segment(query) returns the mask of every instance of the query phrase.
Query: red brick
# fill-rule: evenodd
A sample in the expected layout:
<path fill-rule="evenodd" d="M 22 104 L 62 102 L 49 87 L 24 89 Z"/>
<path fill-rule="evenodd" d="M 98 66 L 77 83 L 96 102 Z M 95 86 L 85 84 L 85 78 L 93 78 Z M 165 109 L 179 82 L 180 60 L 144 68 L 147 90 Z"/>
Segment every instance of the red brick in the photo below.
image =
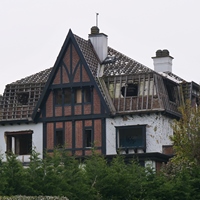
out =
<path fill-rule="evenodd" d="M 81 115 L 82 113 L 82 105 L 75 105 L 74 108 L 75 113 L 74 111 L 75 115 Z"/>
<path fill-rule="evenodd" d="M 100 118 L 99 120 L 95 120 L 94 123 L 94 145 L 98 147 L 100 147 L 102 144 L 102 124 Z"/>
<path fill-rule="evenodd" d="M 47 149 L 53 149 L 54 147 L 54 141 L 53 143 L 54 139 L 54 124 L 52 123 L 47 123 Z"/>
<path fill-rule="evenodd" d="M 74 72 L 75 68 L 77 65 L 80 59 L 80 58 L 73 45 L 72 46 L 72 74 Z"/>
<path fill-rule="evenodd" d="M 62 67 L 62 82 L 65 83 L 69 83 L 69 78 L 67 73 L 65 67 Z"/>
<path fill-rule="evenodd" d="M 56 117 L 61 116 L 62 116 L 62 107 L 60 106 L 56 106 L 55 109 L 55 115 Z"/>
<path fill-rule="evenodd" d="M 49 96 L 46 102 L 46 117 L 53 117 L 53 96 L 52 91 L 49 95 Z"/>
<path fill-rule="evenodd" d="M 53 82 L 53 84 L 60 84 L 61 83 L 61 79 L 60 75 L 61 73 L 60 72 L 60 68 L 59 68 Z"/>
<path fill-rule="evenodd" d="M 66 147 L 68 148 L 72 148 L 72 122 L 71 121 L 69 122 L 65 122 L 65 139 Z"/>
<path fill-rule="evenodd" d="M 91 114 L 91 105 L 84 105 L 84 114 Z"/>
<path fill-rule="evenodd" d="M 82 148 L 83 146 L 83 122 L 81 121 L 76 121 L 75 124 L 75 133 L 76 145 L 75 143 L 76 148 Z"/>
<path fill-rule="evenodd" d="M 67 67 L 70 73 L 70 49 L 68 46 L 68 48 L 63 59 L 63 61 Z"/>
<path fill-rule="evenodd" d="M 101 106 L 100 99 L 95 89 L 94 88 L 93 96 L 94 102 L 93 107 L 94 105 L 94 114 L 100 114 Z"/>
<path fill-rule="evenodd" d="M 75 152 L 75 155 L 78 156 L 82 156 L 82 152 L 83 151 L 79 150 Z"/>
<path fill-rule="evenodd" d="M 56 122 L 56 129 L 60 129 L 63 128 L 63 122 Z"/>
<path fill-rule="evenodd" d="M 84 123 L 85 123 L 85 127 L 91 127 L 92 125 L 92 120 L 85 120 Z"/>
<path fill-rule="evenodd" d="M 90 80 L 88 75 L 86 71 L 84 65 L 82 68 L 82 81 L 85 82 L 89 82 Z"/>
<path fill-rule="evenodd" d="M 66 116 L 70 116 L 71 114 L 71 106 L 65 106 L 64 109 L 64 115 Z"/>
<path fill-rule="evenodd" d="M 75 75 L 74 76 L 73 82 L 80 82 L 80 63 L 78 66 L 78 70 L 77 68 Z"/>

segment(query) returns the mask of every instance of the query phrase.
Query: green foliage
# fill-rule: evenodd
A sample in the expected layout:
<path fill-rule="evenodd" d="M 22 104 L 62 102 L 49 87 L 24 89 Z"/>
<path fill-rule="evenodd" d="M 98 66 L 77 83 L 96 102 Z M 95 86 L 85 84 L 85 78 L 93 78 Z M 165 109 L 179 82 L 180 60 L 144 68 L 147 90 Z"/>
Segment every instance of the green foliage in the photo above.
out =
<path fill-rule="evenodd" d="M 175 152 L 175 156 L 172 160 L 172 162 L 175 162 L 180 167 L 187 166 L 187 167 L 195 164 L 200 165 L 200 112 L 200 107 L 192 107 L 190 102 L 188 100 L 185 105 L 180 108 L 180 111 L 183 117 L 179 120 L 175 120 L 173 127 L 174 135 L 170 138 L 173 142 Z"/>
<path fill-rule="evenodd" d="M 55 149 L 53 153 L 50 154 L 46 154 L 43 160 L 40 156 L 34 149 L 30 158 L 30 163 L 29 167 L 23 167 L 21 163 L 17 160 L 16 156 L 11 154 L 7 156 L 7 161 L 5 162 L 0 161 L 0 173 L 1 177 L 0 182 L 0 196 L 10 196 L 9 199 L 14 199 L 13 195 L 19 195 L 33 196 L 28 199 L 38 199 L 38 196 L 45 196 L 44 199 L 52 199 L 47 196 L 52 196 L 57 199 L 62 196 L 75 200 L 125 200 L 166 200 L 170 199 L 173 200 L 182 199 L 180 200 L 200 199 L 200 168 L 197 164 L 188 168 L 183 168 L 175 173 L 171 170 L 170 165 L 166 166 L 161 172 L 157 173 L 152 169 L 142 167 L 134 160 L 125 161 L 124 157 L 119 155 L 108 161 L 102 156 L 94 152 L 92 156 L 88 157 L 83 161 L 73 156 L 69 156 L 67 152 L 63 149 Z M 16 199 L 27 199 L 23 196 L 22 196 Z"/>

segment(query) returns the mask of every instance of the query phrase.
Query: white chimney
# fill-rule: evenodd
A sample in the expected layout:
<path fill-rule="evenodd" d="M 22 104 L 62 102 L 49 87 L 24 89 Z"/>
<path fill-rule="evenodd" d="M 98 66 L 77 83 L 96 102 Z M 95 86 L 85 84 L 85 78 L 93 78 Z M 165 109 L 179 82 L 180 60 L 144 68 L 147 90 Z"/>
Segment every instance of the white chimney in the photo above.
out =
<path fill-rule="evenodd" d="M 108 44 L 107 39 L 107 35 L 103 34 L 104 33 L 99 33 L 99 28 L 96 26 L 95 26 L 91 28 L 91 34 L 89 34 L 89 38 L 93 46 L 95 51 L 96 51 L 97 56 L 98 56 L 100 61 L 103 62 L 107 56 L 108 52 L 107 51 L 108 47 L 107 42 Z"/>
<path fill-rule="evenodd" d="M 173 56 L 172 58 L 169 54 L 169 51 L 167 50 L 157 50 L 156 53 L 156 57 L 152 57 L 154 64 L 154 70 L 157 72 L 172 72 L 172 64 Z"/>

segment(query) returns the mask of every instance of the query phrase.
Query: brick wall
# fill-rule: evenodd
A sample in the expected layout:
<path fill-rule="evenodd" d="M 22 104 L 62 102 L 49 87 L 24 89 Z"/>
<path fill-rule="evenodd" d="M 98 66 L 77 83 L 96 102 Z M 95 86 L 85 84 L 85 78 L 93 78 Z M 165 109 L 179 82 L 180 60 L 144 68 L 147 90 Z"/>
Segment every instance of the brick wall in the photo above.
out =
<path fill-rule="evenodd" d="M 75 136 L 76 140 L 75 145 L 76 148 L 82 148 L 83 146 L 83 122 L 81 121 L 76 121 L 75 124 Z"/>
<path fill-rule="evenodd" d="M 46 102 L 46 117 L 52 117 L 53 115 L 53 94 L 54 93 L 50 92 L 49 96 Z"/>
<path fill-rule="evenodd" d="M 68 148 L 72 148 L 72 123 L 70 120 L 69 122 L 65 122 L 65 139 L 66 147 Z"/>
<path fill-rule="evenodd" d="M 47 149 L 53 149 L 54 147 L 54 124 L 52 123 L 47 123 L 47 135 L 46 133 L 47 137 Z"/>
<path fill-rule="evenodd" d="M 100 114 L 101 108 L 101 104 L 100 99 L 98 95 L 96 90 L 94 88 L 93 92 L 94 106 L 93 104 L 94 108 L 94 114 Z"/>

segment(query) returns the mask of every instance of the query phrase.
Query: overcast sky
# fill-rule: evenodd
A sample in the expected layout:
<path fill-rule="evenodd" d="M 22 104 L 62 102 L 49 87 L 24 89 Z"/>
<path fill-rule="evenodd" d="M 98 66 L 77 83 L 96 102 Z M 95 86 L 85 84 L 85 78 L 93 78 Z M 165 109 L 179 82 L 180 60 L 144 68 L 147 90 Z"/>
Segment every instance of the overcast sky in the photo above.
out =
<path fill-rule="evenodd" d="M 3 94 L 5 85 L 53 66 L 55 62 L 69 29 L 75 34 L 87 40 L 90 28 L 96 24 L 95 12 L 99 12 L 98 24 L 100 31 L 108 35 L 108 44 L 115 49 L 143 64 L 153 69 L 153 62 L 151 57 L 155 56 L 156 49 L 168 49 L 173 59 L 173 73 L 188 81 L 193 81 L 200 83 L 200 8 L 200 0 L 125 0 L 123 1 L 117 0 L 22 0 L 0 0 L 0 67 L 1 71 L 0 76 L 0 94 Z"/>

